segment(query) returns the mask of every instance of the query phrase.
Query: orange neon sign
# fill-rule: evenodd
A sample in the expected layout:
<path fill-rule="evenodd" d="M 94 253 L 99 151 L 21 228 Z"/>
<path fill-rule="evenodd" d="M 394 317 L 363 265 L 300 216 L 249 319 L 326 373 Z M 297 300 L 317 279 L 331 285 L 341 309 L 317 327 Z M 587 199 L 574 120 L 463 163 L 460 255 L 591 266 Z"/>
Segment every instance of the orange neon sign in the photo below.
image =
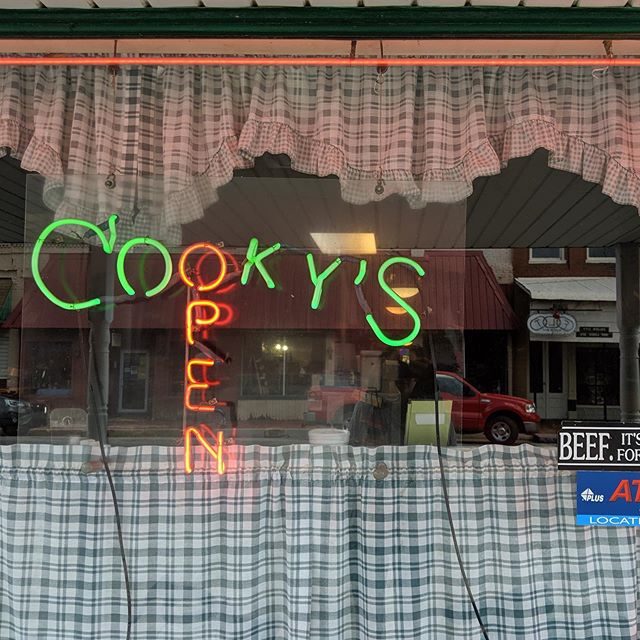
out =
<path fill-rule="evenodd" d="M 214 360 L 204 359 L 192 358 L 187 362 L 186 371 L 187 379 L 188 383 L 185 387 L 184 404 L 188 410 L 196 412 L 211 412 L 215 411 L 215 402 L 209 402 L 206 398 L 206 391 L 210 388 L 220 384 L 220 380 L 209 380 L 206 375 L 206 369 L 215 366 Z M 203 380 L 196 380 L 193 370 L 194 367 L 201 367 Z M 199 391 L 200 399 L 200 404 L 193 404 L 191 400 L 194 391 Z"/>
<path fill-rule="evenodd" d="M 220 307 L 214 302 L 209 300 L 203 299 L 193 301 L 188 304 L 186 310 L 186 324 L 187 340 L 189 345 L 193 346 L 195 341 L 193 336 L 194 324 L 198 327 L 208 327 L 214 325 L 220 317 Z M 203 318 L 202 310 L 206 308 L 212 310 L 212 315 L 207 318 Z"/>
<path fill-rule="evenodd" d="M 178 267 L 181 278 L 186 285 L 200 292 L 212 291 L 220 285 L 227 275 L 227 261 L 221 250 L 217 247 L 207 242 L 200 242 L 190 246 L 182 253 Z M 198 279 L 204 259 L 211 254 L 215 255 L 219 262 L 219 272 L 216 278 L 208 283 L 199 282 L 198 284 L 194 283 L 187 271 L 187 259 L 193 252 L 205 248 L 208 253 L 203 254 L 198 261 L 196 269 Z"/>
<path fill-rule="evenodd" d="M 223 474 L 225 470 L 223 455 L 223 446 L 224 434 L 220 430 L 215 436 L 215 446 L 212 446 L 205 437 L 205 433 L 212 435 L 212 431 L 205 425 L 200 425 L 200 427 L 187 427 L 184 432 L 185 452 L 185 470 L 188 475 L 194 472 L 193 459 L 192 438 L 194 437 L 209 455 L 215 463 L 215 469 L 219 475 Z"/>
<path fill-rule="evenodd" d="M 201 297 L 201 294 L 215 292 L 221 294 L 231 290 L 235 285 L 226 283 L 230 263 L 235 273 L 239 271 L 237 261 L 210 243 L 200 242 L 187 247 L 181 255 L 178 266 L 179 273 L 183 281 L 191 291 L 194 298 L 187 303 L 185 310 L 185 323 L 187 347 L 200 346 L 200 342 L 196 343 L 196 334 L 200 341 L 207 338 L 210 330 L 215 326 L 225 326 L 231 323 L 234 317 L 233 308 L 228 304 Z M 188 357 L 185 368 L 185 380 L 184 407 L 189 411 L 199 413 L 211 413 L 216 411 L 216 407 L 226 405 L 215 398 L 207 399 L 207 392 L 220 384 L 220 380 L 209 378 L 208 371 L 215 371 L 216 363 L 211 357 Z M 193 438 L 201 445 L 203 454 L 208 454 L 213 464 L 212 468 L 219 474 L 223 474 L 225 470 L 223 458 L 224 452 L 224 432 L 219 430 L 215 435 L 206 424 L 202 423 L 198 426 L 187 426 L 184 430 L 185 456 L 185 473 L 190 474 L 194 471 L 193 452 Z M 211 256 L 217 261 L 217 276 L 206 282 L 203 276 L 203 266 L 206 259 Z M 188 264 L 189 257 L 196 253 L 200 254 L 193 267 Z"/>

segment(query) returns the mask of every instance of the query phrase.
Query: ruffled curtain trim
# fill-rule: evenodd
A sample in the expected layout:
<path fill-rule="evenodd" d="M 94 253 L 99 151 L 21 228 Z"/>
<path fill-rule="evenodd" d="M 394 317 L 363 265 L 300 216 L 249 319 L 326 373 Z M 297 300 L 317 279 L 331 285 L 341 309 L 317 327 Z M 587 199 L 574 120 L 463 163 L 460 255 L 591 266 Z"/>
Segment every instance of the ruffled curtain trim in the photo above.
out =
<path fill-rule="evenodd" d="M 604 79 L 594 79 L 588 69 L 424 69 L 389 69 L 381 97 L 371 92 L 377 74 L 370 69 L 292 68 L 123 68 L 114 95 L 106 68 L 0 69 L 0 140 L 0 146 L 22 162 L 23 168 L 45 175 L 44 202 L 59 214 L 99 220 L 117 209 L 125 227 L 179 244 L 182 225 L 199 219 L 217 199 L 217 189 L 231 180 L 235 170 L 253 166 L 255 158 L 267 153 L 288 155 L 293 169 L 313 176 L 337 175 L 345 202 L 363 204 L 398 193 L 416 210 L 431 202 L 456 202 L 471 196 L 474 178 L 499 174 L 508 161 L 543 149 L 549 150 L 549 167 L 574 173 L 602 186 L 603 192 L 621 205 L 640 206 L 640 185 L 637 173 L 640 85 L 632 71 L 612 68 Z M 106 187 L 108 176 L 115 176 L 115 186 Z"/>

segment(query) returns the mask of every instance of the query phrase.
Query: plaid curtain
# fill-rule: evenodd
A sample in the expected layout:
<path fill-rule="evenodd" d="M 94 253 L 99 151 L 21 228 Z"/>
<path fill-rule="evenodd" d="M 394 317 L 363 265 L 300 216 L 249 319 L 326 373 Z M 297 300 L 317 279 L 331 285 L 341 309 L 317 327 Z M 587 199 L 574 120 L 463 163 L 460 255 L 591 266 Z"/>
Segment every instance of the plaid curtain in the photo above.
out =
<path fill-rule="evenodd" d="M 135 640 L 321 639 L 381 639 L 477 640 L 481 635 L 465 592 L 452 546 L 435 450 L 431 447 L 327 448 L 302 446 L 278 448 L 240 447 L 223 477 L 201 470 L 187 477 L 181 469 L 182 450 L 156 447 L 112 448 L 109 453 L 119 499 L 133 591 L 133 636 Z M 634 529 L 577 527 L 574 523 L 576 487 L 572 473 L 557 471 L 554 452 L 531 447 L 505 448 L 489 446 L 473 449 L 448 449 L 444 455 L 454 521 L 471 586 L 492 640 L 605 638 L 636 639 L 638 569 Z M 0 447 L 0 637 L 4 640 L 123 640 L 126 627 L 126 604 L 111 499 L 104 471 L 83 475 L 83 464 L 99 457 L 96 446 L 20 445 Z"/>
<path fill-rule="evenodd" d="M 292 67 L 121 67 L 116 75 L 109 68 L 77 67 L 0 68 L 0 146 L 22 160 L 23 167 L 47 176 L 46 203 L 71 215 L 102 219 L 114 210 L 120 210 L 123 224 L 131 224 L 137 231 L 180 241 L 180 225 L 202 217 L 204 208 L 216 200 L 216 189 L 231 179 L 234 169 L 250 167 L 257 156 L 268 153 L 289 155 L 294 169 L 314 175 L 338 175 L 345 200 L 360 204 L 399 192 L 416 208 L 430 201 L 456 202 L 470 195 L 475 177 L 496 174 L 510 159 L 531 154 L 537 147 L 549 150 L 549 166 L 572 172 L 598 184 L 618 204 L 640 205 L 640 129 L 640 77 L 634 68 L 612 68 L 594 78 L 591 68 L 390 68 L 382 75 L 374 68 Z M 384 194 L 374 191 L 379 177 L 385 181 Z"/>

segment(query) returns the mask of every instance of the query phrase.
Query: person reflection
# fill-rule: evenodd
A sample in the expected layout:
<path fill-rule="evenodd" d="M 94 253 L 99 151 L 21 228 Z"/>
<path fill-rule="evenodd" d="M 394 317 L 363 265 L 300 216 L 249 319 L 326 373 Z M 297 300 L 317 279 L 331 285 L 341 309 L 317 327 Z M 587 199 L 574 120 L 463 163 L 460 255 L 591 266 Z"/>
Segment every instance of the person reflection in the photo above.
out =
<path fill-rule="evenodd" d="M 401 410 L 400 439 L 404 442 L 404 433 L 409 400 L 433 400 L 435 396 L 434 368 L 433 363 L 424 346 L 412 345 L 397 349 L 395 356 L 398 361 L 398 376 L 395 383 L 401 395 Z"/>
<path fill-rule="evenodd" d="M 409 400 L 434 399 L 434 371 L 432 362 L 424 346 L 411 345 L 406 347 L 387 349 L 380 354 L 382 369 L 381 391 L 368 392 L 365 400 L 357 403 L 352 417 L 349 423 L 352 444 L 365 446 L 400 445 L 404 442 L 404 433 Z"/>

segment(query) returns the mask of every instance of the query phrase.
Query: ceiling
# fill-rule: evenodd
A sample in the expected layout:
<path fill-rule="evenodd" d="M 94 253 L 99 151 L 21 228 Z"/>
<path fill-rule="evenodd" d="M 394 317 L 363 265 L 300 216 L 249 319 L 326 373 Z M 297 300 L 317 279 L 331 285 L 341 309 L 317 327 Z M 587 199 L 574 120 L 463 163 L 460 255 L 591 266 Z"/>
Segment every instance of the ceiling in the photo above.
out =
<path fill-rule="evenodd" d="M 257 159 L 254 168 L 237 172 L 234 179 L 219 190 L 219 201 L 208 208 L 205 218 L 184 227 L 184 242 L 206 239 L 223 241 L 227 246 L 246 246 L 254 234 L 262 243 L 277 242 L 294 247 L 314 246 L 310 232 L 374 232 L 379 248 L 481 248 L 601 246 L 640 241 L 640 217 L 634 207 L 617 205 L 595 184 L 586 182 L 576 175 L 547 168 L 547 152 L 539 150 L 531 156 L 511 161 L 500 175 L 475 180 L 473 193 L 467 201 L 459 204 L 434 204 L 419 210 L 411 209 L 403 198 L 393 195 L 379 202 L 360 206 L 346 203 L 341 196 L 339 183 L 336 177 L 318 178 L 291 171 L 286 156 L 267 156 Z M 21 242 L 24 236 L 26 174 L 15 160 L 5 158 L 0 161 L 0 243 Z M 30 199 L 39 210 L 42 206 L 30 195 Z"/>
<path fill-rule="evenodd" d="M 403 198 L 393 195 L 379 202 L 358 206 L 344 202 L 337 179 L 309 177 L 289 170 L 287 157 L 266 157 L 258 160 L 255 169 L 237 172 L 237 177 L 219 190 L 219 202 L 209 208 L 203 220 L 186 226 L 184 240 L 189 242 L 204 238 L 219 239 L 232 246 L 246 246 L 251 236 L 256 235 L 263 242 L 279 242 L 292 246 L 313 246 L 309 234 L 313 232 L 375 232 L 379 248 L 481 248 L 603 246 L 640 240 L 640 217 L 634 207 L 616 205 L 596 184 L 586 182 L 576 175 L 547 168 L 547 152 L 540 150 L 531 156 L 511 161 L 500 175 L 475 179 L 473 195 L 466 201 L 458 204 L 432 204 L 421 210 L 411 209 Z"/>

